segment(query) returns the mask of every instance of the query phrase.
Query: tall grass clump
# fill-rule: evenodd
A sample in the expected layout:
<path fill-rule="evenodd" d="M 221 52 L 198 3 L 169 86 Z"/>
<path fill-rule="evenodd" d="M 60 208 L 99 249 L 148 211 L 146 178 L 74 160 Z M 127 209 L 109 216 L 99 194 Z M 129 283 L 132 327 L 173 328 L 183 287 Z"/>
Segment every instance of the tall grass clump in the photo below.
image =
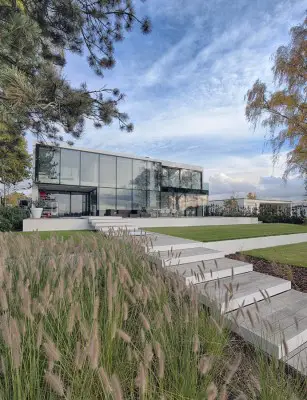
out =
<path fill-rule="evenodd" d="M 192 287 L 187 287 L 177 276 L 169 275 L 149 262 L 140 245 L 132 238 L 121 239 L 97 234 L 78 236 L 78 240 L 62 240 L 54 236 L 47 240 L 41 240 L 38 234 L 23 236 L 19 234 L 0 234 L 0 398 L 5 400 L 72 399 L 211 399 L 273 399 L 260 393 L 270 393 L 262 390 L 259 384 L 267 386 L 261 377 L 249 378 L 249 384 L 238 377 L 242 372 L 242 354 L 238 351 L 231 351 L 228 330 L 223 328 L 221 320 L 217 320 L 199 305 L 197 295 Z M 283 391 L 284 399 L 291 399 L 294 391 L 286 385 Z M 249 366 L 255 375 L 259 364 L 255 369 Z"/>

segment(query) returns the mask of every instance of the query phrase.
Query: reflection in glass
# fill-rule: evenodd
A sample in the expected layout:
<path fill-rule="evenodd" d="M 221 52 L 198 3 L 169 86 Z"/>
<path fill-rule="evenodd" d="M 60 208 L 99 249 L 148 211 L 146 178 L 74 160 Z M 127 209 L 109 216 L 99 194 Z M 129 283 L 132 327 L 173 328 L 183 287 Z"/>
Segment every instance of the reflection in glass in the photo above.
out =
<path fill-rule="evenodd" d="M 146 190 L 147 186 L 148 176 L 146 161 L 138 160 L 133 160 L 133 188 L 141 190 Z"/>
<path fill-rule="evenodd" d="M 117 187 L 122 188 L 131 188 L 132 186 L 132 159 L 119 157 L 117 159 Z"/>
<path fill-rule="evenodd" d="M 145 190 L 133 190 L 133 207 L 131 207 L 135 210 L 141 210 L 142 208 L 146 208 L 147 202 L 147 194 Z"/>
<path fill-rule="evenodd" d="M 160 190 L 161 180 L 161 165 L 160 163 L 152 162 L 148 161 L 147 167 L 148 169 L 148 185 L 150 190 Z"/>
<path fill-rule="evenodd" d="M 160 207 L 160 192 L 158 191 L 148 191 L 147 194 L 147 199 L 148 207 L 151 209 L 159 209 Z"/>
<path fill-rule="evenodd" d="M 38 154 L 38 175 L 37 177 L 39 182 L 46 183 L 59 183 L 60 155 L 59 150 L 55 148 L 47 147 L 43 147 L 41 146 L 37 148 Z"/>
<path fill-rule="evenodd" d="M 86 193 L 71 193 L 71 212 L 74 216 L 87 215 L 88 213 L 87 206 L 88 202 L 87 201 L 87 197 L 90 196 Z"/>
<path fill-rule="evenodd" d="M 73 185 L 80 185 L 80 152 L 78 151 L 65 149 L 61 149 L 61 164 L 60 181 L 62 184 Z"/>
<path fill-rule="evenodd" d="M 111 188 L 100 188 L 99 191 L 99 214 L 100 216 L 105 214 L 106 209 L 115 210 L 116 208 L 116 190 Z"/>
<path fill-rule="evenodd" d="M 103 187 L 116 187 L 116 158 L 115 156 L 105 155 L 100 155 L 100 185 Z"/>
<path fill-rule="evenodd" d="M 123 189 L 117 189 L 117 209 L 119 210 L 128 209 L 126 210 L 131 210 L 132 208 L 132 192 L 131 190 Z"/>
<path fill-rule="evenodd" d="M 179 169 L 169 168 L 169 186 L 179 188 Z"/>
<path fill-rule="evenodd" d="M 58 216 L 69 216 L 70 214 L 70 193 L 53 193 L 52 196 L 58 204 Z"/>
<path fill-rule="evenodd" d="M 81 185 L 90 186 L 98 186 L 98 167 L 99 155 L 94 153 L 82 152 L 81 153 Z"/>
<path fill-rule="evenodd" d="M 162 186 L 166 186 L 165 187 L 169 186 L 169 172 L 168 174 L 169 169 L 167 167 L 163 167 L 162 170 Z"/>
<path fill-rule="evenodd" d="M 169 209 L 170 207 L 170 205 L 171 201 L 170 201 L 172 197 L 168 192 L 162 192 L 161 195 L 161 209 Z"/>
<path fill-rule="evenodd" d="M 192 171 L 192 189 L 201 189 L 201 182 L 202 176 L 201 172 L 196 171 Z"/>
<path fill-rule="evenodd" d="M 181 171 L 181 188 L 191 188 L 192 184 L 192 175 L 191 170 L 183 169 Z"/>

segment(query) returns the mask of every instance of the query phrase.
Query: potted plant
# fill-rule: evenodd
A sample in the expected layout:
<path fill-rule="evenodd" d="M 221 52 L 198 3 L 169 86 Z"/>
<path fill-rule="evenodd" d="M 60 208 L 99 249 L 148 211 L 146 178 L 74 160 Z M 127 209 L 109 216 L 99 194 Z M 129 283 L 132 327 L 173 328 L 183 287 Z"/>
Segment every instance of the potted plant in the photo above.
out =
<path fill-rule="evenodd" d="M 36 219 L 41 218 L 41 216 L 43 211 L 44 205 L 44 201 L 41 199 L 37 200 L 32 202 L 31 211 L 31 216 Z"/>

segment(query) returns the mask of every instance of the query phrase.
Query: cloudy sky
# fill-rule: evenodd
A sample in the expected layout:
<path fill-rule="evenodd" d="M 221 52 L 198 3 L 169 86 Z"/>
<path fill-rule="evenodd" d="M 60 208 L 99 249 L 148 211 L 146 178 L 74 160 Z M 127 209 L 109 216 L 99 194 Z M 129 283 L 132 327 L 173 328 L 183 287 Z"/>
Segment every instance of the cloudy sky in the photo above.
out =
<path fill-rule="evenodd" d="M 135 127 L 134 133 L 120 132 L 116 123 L 109 127 L 97 131 L 88 123 L 85 136 L 76 144 L 83 147 L 111 150 L 199 165 L 204 168 L 204 180 L 210 183 L 211 198 L 221 198 L 234 194 L 242 196 L 250 191 L 257 192 L 259 198 L 299 198 L 304 194 L 303 183 L 294 175 L 285 186 L 281 178 L 286 154 L 282 153 L 278 165 L 273 166 L 270 146 L 263 145 L 265 132 L 261 127 L 254 132 L 244 118 L 244 95 L 258 77 L 268 83 L 272 82 L 272 55 L 279 46 L 288 42 L 290 27 L 303 21 L 306 4 L 305 0 L 150 0 L 143 2 L 135 0 L 139 16 L 149 15 L 154 28 L 150 35 L 143 36 L 137 28 L 126 37 L 125 41 L 117 45 L 115 54 L 117 62 L 113 70 L 106 73 L 104 79 L 95 76 L 81 57 L 69 55 L 65 73 L 73 85 L 86 81 L 91 89 L 107 86 L 120 88 L 128 96 L 120 109 L 129 113 Z"/>

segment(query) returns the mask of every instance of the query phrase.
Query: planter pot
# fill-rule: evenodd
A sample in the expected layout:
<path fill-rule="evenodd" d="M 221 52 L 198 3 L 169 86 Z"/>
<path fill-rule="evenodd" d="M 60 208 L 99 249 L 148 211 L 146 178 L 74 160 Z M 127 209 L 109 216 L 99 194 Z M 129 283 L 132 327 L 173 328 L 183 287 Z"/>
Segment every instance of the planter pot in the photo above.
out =
<path fill-rule="evenodd" d="M 32 218 L 38 219 L 41 218 L 42 212 L 43 212 L 43 208 L 31 208 L 31 212 Z"/>

